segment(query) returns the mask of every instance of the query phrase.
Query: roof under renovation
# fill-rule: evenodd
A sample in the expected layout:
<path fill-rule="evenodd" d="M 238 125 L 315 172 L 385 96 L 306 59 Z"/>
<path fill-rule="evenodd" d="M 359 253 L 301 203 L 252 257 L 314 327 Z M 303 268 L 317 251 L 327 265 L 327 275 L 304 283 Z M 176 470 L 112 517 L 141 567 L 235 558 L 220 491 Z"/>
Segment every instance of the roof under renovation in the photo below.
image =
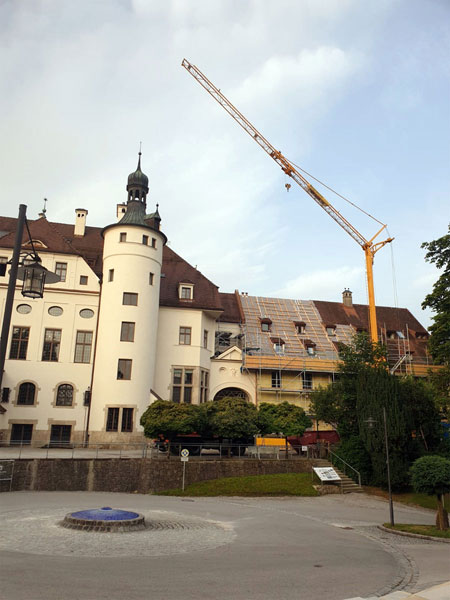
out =
<path fill-rule="evenodd" d="M 262 368 L 276 368 L 277 363 L 283 363 L 283 368 L 301 369 L 314 363 L 318 368 L 328 366 L 329 361 L 337 361 L 339 343 L 349 344 L 355 333 L 368 330 L 368 307 L 364 305 L 353 305 L 350 298 L 350 302 L 345 303 L 260 297 L 243 294 L 239 296 L 244 318 L 245 348 L 246 362 L 248 366 L 257 367 L 258 357 L 265 359 L 260 364 Z M 380 341 L 386 344 L 392 365 L 403 356 L 408 356 L 408 362 L 427 364 L 428 358 L 426 349 L 428 333 L 406 308 L 377 307 Z"/>

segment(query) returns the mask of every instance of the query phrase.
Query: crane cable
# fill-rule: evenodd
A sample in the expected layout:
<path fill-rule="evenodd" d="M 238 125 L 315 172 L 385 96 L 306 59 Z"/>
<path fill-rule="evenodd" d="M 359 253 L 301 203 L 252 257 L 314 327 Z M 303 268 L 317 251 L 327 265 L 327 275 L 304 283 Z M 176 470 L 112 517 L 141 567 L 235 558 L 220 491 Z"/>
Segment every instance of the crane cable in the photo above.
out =
<path fill-rule="evenodd" d="M 372 215 L 348 199 L 320 180 L 292 161 L 288 161 L 293 165 L 308 176 L 313 179 L 317 182 L 336 195 L 347 202 L 354 207 L 381 225 L 385 225 Z"/>

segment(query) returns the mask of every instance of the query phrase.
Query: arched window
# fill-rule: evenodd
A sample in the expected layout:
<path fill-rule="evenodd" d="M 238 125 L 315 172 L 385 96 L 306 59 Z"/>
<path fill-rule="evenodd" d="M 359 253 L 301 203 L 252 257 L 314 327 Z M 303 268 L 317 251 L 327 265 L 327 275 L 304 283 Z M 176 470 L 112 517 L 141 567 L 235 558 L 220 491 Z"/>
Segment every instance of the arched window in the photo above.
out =
<path fill-rule="evenodd" d="M 18 395 L 17 401 L 17 405 L 33 405 L 35 398 L 36 387 L 33 383 L 29 382 L 25 382 L 20 385 Z"/>
<path fill-rule="evenodd" d="M 221 390 L 215 395 L 214 400 L 215 401 L 219 400 L 223 398 L 237 398 L 245 400 L 248 400 L 248 397 L 245 391 L 239 388 L 232 387 L 228 387 Z"/>
<path fill-rule="evenodd" d="M 60 384 L 57 390 L 56 406 L 72 406 L 73 400 L 73 386 L 69 384 Z"/>

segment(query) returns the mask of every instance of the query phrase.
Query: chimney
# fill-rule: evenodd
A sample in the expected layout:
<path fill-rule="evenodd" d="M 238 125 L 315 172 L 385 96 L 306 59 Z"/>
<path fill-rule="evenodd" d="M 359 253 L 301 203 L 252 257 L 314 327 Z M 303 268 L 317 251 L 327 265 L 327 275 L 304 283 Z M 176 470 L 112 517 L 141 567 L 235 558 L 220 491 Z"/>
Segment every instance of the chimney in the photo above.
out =
<path fill-rule="evenodd" d="M 353 306 L 352 297 L 352 292 L 347 288 L 346 287 L 342 293 L 343 302 L 344 306 L 351 307 Z"/>
<path fill-rule="evenodd" d="M 85 235 L 86 219 L 88 212 L 86 209 L 78 208 L 74 211 L 76 212 L 76 217 L 74 229 L 74 236 L 78 237 L 82 237 Z"/>
<path fill-rule="evenodd" d="M 117 222 L 119 222 L 125 214 L 127 210 L 127 205 L 124 203 L 120 203 L 122 204 L 117 204 L 116 212 Z"/>

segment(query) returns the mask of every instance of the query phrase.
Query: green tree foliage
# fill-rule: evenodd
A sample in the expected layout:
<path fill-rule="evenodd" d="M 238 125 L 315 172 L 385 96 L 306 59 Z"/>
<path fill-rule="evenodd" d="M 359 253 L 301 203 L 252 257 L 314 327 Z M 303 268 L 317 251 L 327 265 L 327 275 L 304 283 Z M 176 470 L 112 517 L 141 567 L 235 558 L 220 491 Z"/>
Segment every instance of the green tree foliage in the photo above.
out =
<path fill-rule="evenodd" d="M 439 364 L 444 364 L 448 365 L 450 362 L 450 226 L 449 224 L 448 234 L 430 242 L 423 243 L 421 247 L 427 250 L 425 260 L 436 265 L 437 268 L 444 270 L 434 285 L 432 292 L 428 294 L 422 304 L 422 308 L 430 308 L 436 313 L 433 317 L 433 323 L 430 328 L 431 334 L 429 342 L 429 349 L 435 361 Z"/>
<path fill-rule="evenodd" d="M 335 451 L 335 453 L 360 473 L 361 477 L 361 481 L 363 485 L 367 485 L 371 483 L 372 479 L 372 463 L 371 458 L 363 442 L 359 436 L 353 436 L 344 440 L 343 440 Z M 342 467 L 342 463 L 337 459 L 335 462 L 337 468 Z"/>
<path fill-rule="evenodd" d="M 199 423 L 199 415 L 198 406 L 186 404 L 177 404 L 169 401 L 159 400 L 149 406 L 142 416 L 140 422 L 144 429 L 145 436 L 151 438 L 156 438 L 162 436 L 166 439 L 173 440 L 176 435 L 193 433 L 197 430 Z"/>
<path fill-rule="evenodd" d="M 385 348 L 380 344 L 373 344 L 369 336 L 365 332 L 354 336 L 350 345 L 340 344 L 339 353 L 338 375 L 336 381 L 325 388 L 321 388 L 312 394 L 311 403 L 311 410 L 317 418 L 335 427 L 343 440 L 359 434 L 359 429 L 356 406 L 357 402 L 357 386 L 358 374 L 369 369 L 384 370 Z"/>
<path fill-rule="evenodd" d="M 390 459 L 391 483 L 393 488 L 400 488 L 408 484 L 409 480 L 408 472 L 414 444 L 412 436 L 413 424 L 411 412 L 401 393 L 399 380 L 385 369 L 368 369 L 358 374 L 357 389 L 357 409 L 359 425 L 359 436 L 371 458 L 372 466 L 372 484 L 380 486 L 387 486 L 387 476 L 383 407 L 386 412 L 387 431 Z M 372 427 L 367 423 L 370 418 L 376 420 Z"/>
<path fill-rule="evenodd" d="M 410 414 L 412 431 L 415 442 L 416 454 L 415 458 L 421 455 L 424 451 L 428 452 L 436 449 L 440 443 L 441 434 L 440 415 L 435 399 L 435 392 L 430 382 L 424 379 L 416 379 L 411 376 L 399 379 L 399 386 L 400 400 Z"/>
<path fill-rule="evenodd" d="M 446 364 L 438 371 L 432 371 L 430 370 L 428 378 L 433 391 L 435 404 L 442 418 L 442 419 L 450 420 L 450 364 Z"/>
<path fill-rule="evenodd" d="M 258 412 L 256 406 L 244 399 L 225 397 L 219 400 L 206 403 L 200 406 L 202 434 L 234 439 L 240 439 L 255 435 L 258 431 Z"/>
<path fill-rule="evenodd" d="M 261 403 L 259 410 L 259 428 L 262 433 L 278 433 L 285 437 L 286 451 L 286 458 L 288 458 L 288 442 L 287 438 L 290 436 L 302 436 L 304 432 L 307 428 L 312 426 L 312 422 L 303 409 L 286 401 L 279 404 Z"/>
<path fill-rule="evenodd" d="M 387 476 L 384 437 L 383 406 L 386 410 L 391 470 L 391 481 L 394 487 L 402 487 L 408 483 L 408 469 L 412 461 L 425 452 L 436 451 L 440 436 L 439 415 L 435 405 L 433 391 L 428 383 L 412 378 L 400 378 L 388 372 L 384 358 L 384 348 L 379 344 L 373 345 L 367 335 L 357 335 L 349 346 L 341 346 L 338 378 L 336 382 L 313 394 L 311 408 L 318 418 L 336 427 L 341 437 L 342 453 L 352 452 L 361 468 L 343 456 L 344 460 L 371 478 L 372 484 L 386 486 Z M 366 422 L 369 417 L 376 420 L 375 426 L 370 431 Z M 371 465 L 369 469 L 364 460 L 370 455 Z"/>
<path fill-rule="evenodd" d="M 443 494 L 450 492 L 450 461 L 440 456 L 425 456 L 416 460 L 412 466 L 410 471 L 412 484 L 416 492 L 423 493 L 430 495 L 436 495 L 438 503 L 438 510 L 436 522 L 437 527 L 442 530 L 449 528 L 448 516 L 443 505 Z"/>

